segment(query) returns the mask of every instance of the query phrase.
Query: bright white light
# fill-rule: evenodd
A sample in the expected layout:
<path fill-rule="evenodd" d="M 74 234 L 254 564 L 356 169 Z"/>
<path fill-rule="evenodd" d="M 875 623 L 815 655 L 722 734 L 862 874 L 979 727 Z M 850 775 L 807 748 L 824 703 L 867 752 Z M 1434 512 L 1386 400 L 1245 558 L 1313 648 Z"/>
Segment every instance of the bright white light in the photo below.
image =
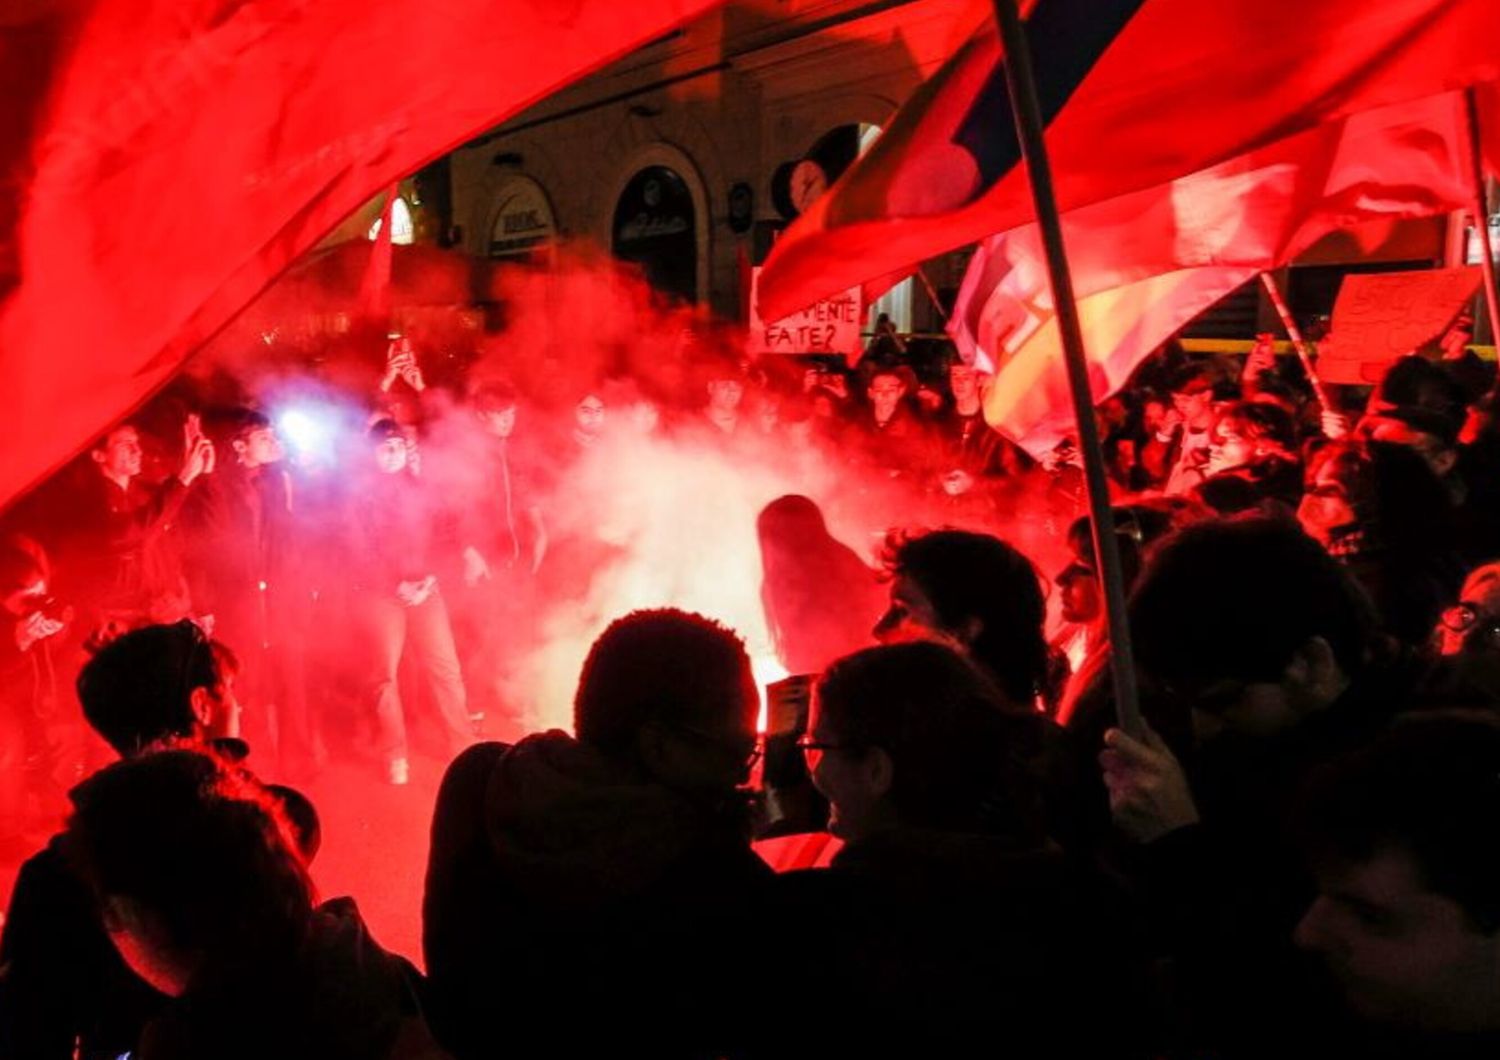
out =
<path fill-rule="evenodd" d="M 330 426 L 306 411 L 293 409 L 282 413 L 277 421 L 278 429 L 283 436 L 300 455 L 318 452 L 325 448 L 332 432 Z"/>
<path fill-rule="evenodd" d="M 391 207 L 392 224 L 391 243 L 397 245 L 411 245 L 414 241 L 414 226 L 410 210 L 404 198 L 398 196 Z M 377 239 L 382 223 L 382 218 L 377 218 L 369 230 L 367 238 L 372 241 Z"/>
<path fill-rule="evenodd" d="M 767 731 L 768 717 L 768 703 L 767 686 L 788 677 L 789 673 L 774 655 L 752 655 L 751 660 L 752 671 L 760 696 L 760 702 L 756 726 L 757 732 L 763 735 Z"/>

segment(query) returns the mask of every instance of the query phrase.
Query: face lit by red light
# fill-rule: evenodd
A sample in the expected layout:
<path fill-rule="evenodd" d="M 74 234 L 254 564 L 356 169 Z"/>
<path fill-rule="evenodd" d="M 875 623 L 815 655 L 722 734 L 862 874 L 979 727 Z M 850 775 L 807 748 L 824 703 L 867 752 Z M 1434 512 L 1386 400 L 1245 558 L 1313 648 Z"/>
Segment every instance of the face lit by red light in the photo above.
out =
<path fill-rule="evenodd" d="M 375 462 L 380 471 L 386 474 L 397 474 L 406 469 L 409 457 L 407 444 L 404 439 L 394 435 L 383 439 L 377 445 L 374 452 Z"/>
<path fill-rule="evenodd" d="M 168 997 L 180 997 L 187 989 L 192 971 L 190 962 L 166 943 L 166 933 L 155 918 L 128 899 L 109 897 L 104 900 L 103 919 L 109 938 L 125 964 L 147 984 Z"/>
<path fill-rule="evenodd" d="M 1212 389 L 1206 388 L 1195 392 L 1177 392 L 1172 395 L 1173 407 L 1193 430 L 1203 430 L 1211 426 L 1214 416 Z"/>
<path fill-rule="evenodd" d="M 814 786 L 829 802 L 828 831 L 845 842 L 857 841 L 874 830 L 884 790 L 872 773 L 870 756 L 880 753 L 871 748 L 855 746 L 845 741 L 831 724 L 815 698 L 811 707 L 807 737 L 810 746 L 804 750 L 805 763 Z"/>
<path fill-rule="evenodd" d="M 877 374 L 872 380 L 866 394 L 871 402 L 875 417 L 878 422 L 884 423 L 894 415 L 907 389 L 898 376 L 890 374 Z"/>
<path fill-rule="evenodd" d="M 710 407 L 720 412 L 731 412 L 737 409 L 743 397 L 744 389 L 743 385 L 737 378 L 711 380 L 707 385 Z"/>
<path fill-rule="evenodd" d="M 897 643 L 921 640 L 949 640 L 950 634 L 940 619 L 936 608 L 916 580 L 905 574 L 898 574 L 891 583 L 888 609 L 878 621 L 872 632 L 875 638 L 882 643 Z"/>
<path fill-rule="evenodd" d="M 281 461 L 285 454 L 280 441 L 274 429 L 270 427 L 261 427 L 251 431 L 241 439 L 235 441 L 234 448 L 242 464 L 249 469 Z"/>
<path fill-rule="evenodd" d="M 1060 595 L 1060 612 L 1064 622 L 1083 623 L 1091 621 L 1098 617 L 1102 609 L 1098 589 L 1097 577 L 1094 571 L 1084 563 L 1075 561 L 1057 575 L 1056 582 Z"/>
<path fill-rule="evenodd" d="M 603 400 L 591 394 L 585 396 L 575 407 L 575 430 L 581 436 L 592 440 L 598 438 L 602 433 L 606 416 L 606 408 Z"/>
<path fill-rule="evenodd" d="M 1241 467 L 1255 458 L 1258 452 L 1258 445 L 1255 439 L 1244 432 L 1243 424 L 1231 418 L 1224 418 L 1217 424 L 1211 434 L 1207 469 L 1210 476 L 1231 468 Z"/>
<path fill-rule="evenodd" d="M 512 436 L 515 427 L 517 415 L 516 406 L 512 405 L 503 409 L 483 408 L 478 411 L 477 415 L 482 428 L 493 437 L 504 440 Z"/>
<path fill-rule="evenodd" d="M 979 394 L 979 376 L 977 371 L 969 365 L 959 363 L 951 366 L 949 370 L 949 380 L 950 390 L 956 402 L 962 404 L 971 402 L 977 399 Z"/>
<path fill-rule="evenodd" d="M 142 472 L 143 450 L 137 430 L 130 426 L 122 426 L 109 433 L 92 454 L 94 460 L 105 474 L 114 479 L 132 479 Z"/>
<path fill-rule="evenodd" d="M 1323 463 L 1308 483 L 1298 509 L 1298 519 L 1307 534 L 1326 546 L 1341 531 L 1356 524 L 1358 519 L 1351 500 L 1348 485 L 1344 480 L 1335 461 L 1330 460 Z"/>
<path fill-rule="evenodd" d="M 1433 891 L 1405 850 L 1387 846 L 1365 862 L 1321 865 L 1316 872 L 1319 894 L 1295 930 L 1297 944 L 1318 954 L 1341 985 L 1351 1006 L 1368 1019 L 1441 1032 L 1492 1032 L 1500 1028 L 1500 932 L 1483 932 L 1455 900 Z"/>

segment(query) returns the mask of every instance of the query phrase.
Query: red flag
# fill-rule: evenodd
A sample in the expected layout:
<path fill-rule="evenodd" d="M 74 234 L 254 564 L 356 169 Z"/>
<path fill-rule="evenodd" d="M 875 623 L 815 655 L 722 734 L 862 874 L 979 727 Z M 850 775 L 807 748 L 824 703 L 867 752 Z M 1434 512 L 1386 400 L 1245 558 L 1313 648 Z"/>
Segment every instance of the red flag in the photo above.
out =
<path fill-rule="evenodd" d="M 360 315 L 383 331 L 390 325 L 390 291 L 392 260 L 394 206 L 399 194 L 399 186 L 393 183 L 387 192 L 375 236 L 371 243 L 369 255 L 359 294 Z"/>
<path fill-rule="evenodd" d="M 1287 263 L 1327 233 L 1374 220 L 1436 215 L 1465 206 L 1470 190 L 1462 93 L 1449 93 L 1371 111 L 1328 124 L 1174 182 L 1067 213 L 1063 221 L 1096 400 L 1119 388 L 1142 359 L 1193 316 L 1258 273 Z M 992 357 L 998 370 L 986 398 L 986 417 L 993 425 L 1036 454 L 1046 450 L 1074 431 L 1074 422 L 1040 238 L 1035 224 L 986 240 L 975 255 L 960 293 L 949 331 L 965 354 Z M 1491 143 L 1500 143 L 1500 131 L 1493 123 L 1485 125 Z"/>
<path fill-rule="evenodd" d="M 0 478 L 1 505 L 147 396 L 273 277 L 377 191 L 565 84 L 711 6 L 714 0 L 455 0 L 426 6 L 388 0 L 38 0 L 0 15 L 0 364 L 10 406 Z"/>
<path fill-rule="evenodd" d="M 1027 21 L 1059 206 L 1064 212 L 1165 183 L 1353 113 L 1500 78 L 1500 2 L 1482 0 L 1039 0 Z M 902 108 L 880 140 L 776 242 L 762 278 L 765 310 L 772 317 L 789 314 L 823 296 L 1029 221 L 1033 211 L 1011 117 L 998 39 L 990 22 Z"/>

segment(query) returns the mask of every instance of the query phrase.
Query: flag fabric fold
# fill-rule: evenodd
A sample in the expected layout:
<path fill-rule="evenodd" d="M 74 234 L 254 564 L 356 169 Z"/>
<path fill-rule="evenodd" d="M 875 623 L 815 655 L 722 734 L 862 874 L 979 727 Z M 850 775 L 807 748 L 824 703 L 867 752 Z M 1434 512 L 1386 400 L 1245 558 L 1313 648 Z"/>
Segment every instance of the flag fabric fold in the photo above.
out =
<path fill-rule="evenodd" d="M 1066 212 L 1162 185 L 1353 114 L 1500 79 L 1500 5 L 1491 0 L 1158 0 L 1038 0 L 1027 20 L 1059 207 Z M 762 277 L 763 310 L 772 317 L 786 315 L 826 295 L 1031 221 L 1031 201 L 1011 119 L 1001 51 L 991 20 L 901 109 L 876 144 L 777 241 Z"/>
<path fill-rule="evenodd" d="M 1070 212 L 1062 219 L 1096 401 L 1117 390 L 1143 358 L 1191 318 L 1260 272 L 1283 266 L 1328 233 L 1374 221 L 1437 215 L 1466 206 L 1470 192 L 1463 94 L 1452 92 L 1377 109 L 1326 124 L 1171 183 Z M 997 375 L 985 399 L 988 422 L 1034 453 L 1044 452 L 1073 431 L 1074 421 L 1039 231 L 1034 223 L 986 239 L 975 253 L 955 307 L 950 333 L 966 358 L 993 361 Z M 1483 128 L 1488 146 L 1500 143 L 1494 122 Z"/>
<path fill-rule="evenodd" d="M 432 7 L 382 0 L 33 0 L 0 15 L 0 317 L 0 362 L 12 411 L 0 474 L 0 506 L 69 456 L 105 426 L 145 398 L 280 271 L 379 190 L 560 87 L 712 6 L 713 0 L 451 0 Z"/>

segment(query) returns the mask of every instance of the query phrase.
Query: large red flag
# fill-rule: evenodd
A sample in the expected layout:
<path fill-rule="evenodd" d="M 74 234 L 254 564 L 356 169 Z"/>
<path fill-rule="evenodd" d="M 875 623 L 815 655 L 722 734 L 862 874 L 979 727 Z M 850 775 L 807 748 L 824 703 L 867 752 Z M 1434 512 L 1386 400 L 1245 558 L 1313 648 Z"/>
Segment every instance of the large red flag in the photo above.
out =
<path fill-rule="evenodd" d="M 386 0 L 29 0 L 0 9 L 0 366 L 9 409 L 0 475 L 2 505 L 164 382 L 185 357 L 289 263 L 380 189 L 557 88 L 712 5 L 713 0 L 454 0 L 428 5 Z"/>
<path fill-rule="evenodd" d="M 1360 111 L 1500 78 L 1500 2 L 1483 0 L 1039 0 L 1027 20 L 1058 201 L 1064 212 L 1159 185 Z M 1030 221 L 1033 212 L 1007 95 L 1000 47 L 991 21 L 907 102 L 872 150 L 779 239 L 762 274 L 763 311 L 770 318 L 787 315 L 828 294 Z"/>
<path fill-rule="evenodd" d="M 1455 92 L 1369 111 L 1310 130 L 1189 177 L 1064 214 L 1063 223 L 1096 400 L 1120 387 L 1143 358 L 1193 316 L 1258 273 L 1287 263 L 1329 232 L 1380 219 L 1429 216 L 1465 207 L 1471 188 L 1463 94 Z M 985 400 L 988 421 L 1034 453 L 1050 448 L 1075 427 L 1039 232 L 1034 223 L 984 241 L 971 263 L 949 329 L 962 351 L 994 361 L 998 370 Z M 1500 127 L 1488 122 L 1483 129 L 1490 143 L 1500 145 Z"/>

